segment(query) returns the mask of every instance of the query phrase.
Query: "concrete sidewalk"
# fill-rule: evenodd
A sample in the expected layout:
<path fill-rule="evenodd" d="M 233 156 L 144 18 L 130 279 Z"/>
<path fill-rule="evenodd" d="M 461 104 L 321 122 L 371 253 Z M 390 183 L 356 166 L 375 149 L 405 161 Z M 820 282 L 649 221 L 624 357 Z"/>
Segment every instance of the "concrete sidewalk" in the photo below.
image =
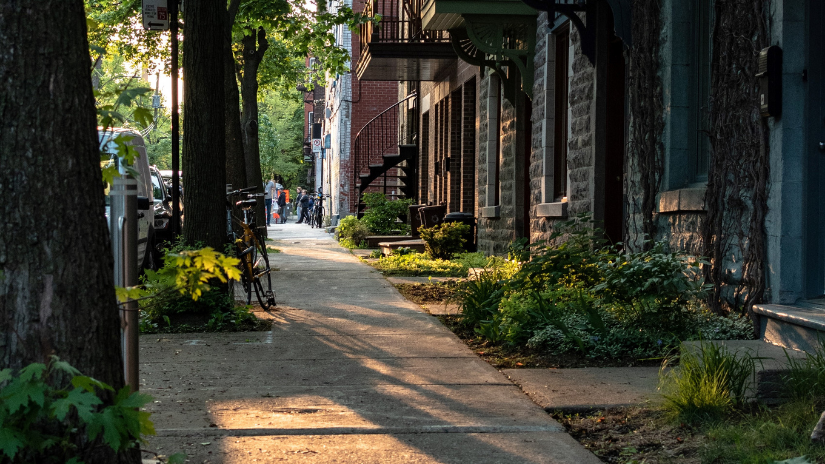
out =
<path fill-rule="evenodd" d="M 270 227 L 276 241 L 270 243 L 282 251 L 272 256 L 276 266 L 278 311 L 271 312 L 276 321 L 271 332 L 214 334 L 145 335 L 141 339 L 141 390 L 156 397 L 149 407 L 158 433 L 145 448 L 163 454 L 185 451 L 191 463 L 298 462 L 325 463 L 600 463 L 506 377 L 479 358 L 434 318 L 403 298 L 387 280 L 339 246 L 324 231 L 293 223 Z"/>

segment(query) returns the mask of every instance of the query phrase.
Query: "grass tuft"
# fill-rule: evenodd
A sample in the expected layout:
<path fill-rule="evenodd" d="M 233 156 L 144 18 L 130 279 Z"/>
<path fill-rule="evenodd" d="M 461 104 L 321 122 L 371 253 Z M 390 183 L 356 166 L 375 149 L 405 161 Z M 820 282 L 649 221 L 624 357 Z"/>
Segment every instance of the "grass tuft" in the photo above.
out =
<path fill-rule="evenodd" d="M 661 387 L 665 401 L 664 406 L 674 417 L 686 422 L 714 422 L 722 419 L 736 407 L 744 404 L 750 389 L 751 382 L 755 375 L 755 358 L 749 353 L 735 353 L 720 344 L 701 342 L 697 351 L 683 349 L 677 368 L 666 370 L 667 360 L 663 366 L 661 377 Z"/>

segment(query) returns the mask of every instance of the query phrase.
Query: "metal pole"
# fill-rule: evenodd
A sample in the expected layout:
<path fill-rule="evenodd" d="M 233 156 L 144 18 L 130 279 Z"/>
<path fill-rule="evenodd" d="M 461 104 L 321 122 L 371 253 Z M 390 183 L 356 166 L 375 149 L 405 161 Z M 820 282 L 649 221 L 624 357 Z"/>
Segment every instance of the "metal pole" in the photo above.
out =
<path fill-rule="evenodd" d="M 114 269 L 115 285 L 123 287 L 135 286 L 138 282 L 137 249 L 137 180 L 121 171 L 121 176 L 114 178 L 110 192 L 110 225 L 113 254 L 115 261 Z M 138 306 L 136 301 L 130 300 L 120 306 L 122 353 L 124 364 L 124 378 L 133 393 L 139 389 L 139 372 L 138 345 L 139 327 Z"/>
<path fill-rule="evenodd" d="M 173 235 L 177 235 L 181 233 L 180 226 L 180 185 L 179 172 L 180 168 L 179 157 L 179 135 L 178 74 L 178 0 L 172 0 L 169 4 L 169 9 L 171 40 L 171 97 L 172 101 L 171 110 L 172 178 L 172 229 Z"/>

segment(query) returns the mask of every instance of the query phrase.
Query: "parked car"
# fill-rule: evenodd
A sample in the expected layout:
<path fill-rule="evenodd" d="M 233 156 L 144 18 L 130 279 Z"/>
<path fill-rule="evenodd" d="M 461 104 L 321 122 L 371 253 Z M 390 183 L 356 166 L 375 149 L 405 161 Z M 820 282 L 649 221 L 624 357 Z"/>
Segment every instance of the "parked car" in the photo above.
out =
<path fill-rule="evenodd" d="M 117 136 L 124 135 L 132 138 L 126 144 L 134 147 L 138 154 L 132 166 L 132 174 L 136 177 L 137 183 L 138 207 L 138 226 L 137 257 L 140 269 L 156 269 L 159 263 L 155 239 L 154 222 L 154 216 L 151 212 L 154 199 L 150 170 L 144 140 L 140 134 L 129 129 L 117 128 L 104 130 L 99 129 L 98 133 L 102 151 L 111 155 L 110 162 L 116 162 L 121 175 L 127 175 L 127 167 L 117 156 L 117 148 L 114 140 Z M 110 210 L 109 186 L 106 185 L 106 216 L 108 219 Z"/>
<path fill-rule="evenodd" d="M 172 224 L 172 197 L 171 192 L 164 180 L 160 171 L 155 166 L 151 166 L 150 169 L 152 174 L 151 178 L 153 186 L 154 200 L 154 226 L 156 245 L 160 247 L 175 240 Z M 181 230 L 183 218 L 181 214 L 180 222 L 178 230 Z M 180 208 L 182 209 L 181 201 L 179 201 Z"/>

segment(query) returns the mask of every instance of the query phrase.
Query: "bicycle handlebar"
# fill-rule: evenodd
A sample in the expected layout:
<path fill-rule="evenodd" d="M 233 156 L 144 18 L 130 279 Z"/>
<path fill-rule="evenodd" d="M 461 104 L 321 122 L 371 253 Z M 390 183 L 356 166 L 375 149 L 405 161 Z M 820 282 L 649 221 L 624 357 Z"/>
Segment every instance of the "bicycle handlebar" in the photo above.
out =
<path fill-rule="evenodd" d="M 228 197 L 255 191 L 258 188 L 253 186 L 254 187 L 249 187 L 240 189 L 230 192 L 229 192 L 225 195 Z"/>

